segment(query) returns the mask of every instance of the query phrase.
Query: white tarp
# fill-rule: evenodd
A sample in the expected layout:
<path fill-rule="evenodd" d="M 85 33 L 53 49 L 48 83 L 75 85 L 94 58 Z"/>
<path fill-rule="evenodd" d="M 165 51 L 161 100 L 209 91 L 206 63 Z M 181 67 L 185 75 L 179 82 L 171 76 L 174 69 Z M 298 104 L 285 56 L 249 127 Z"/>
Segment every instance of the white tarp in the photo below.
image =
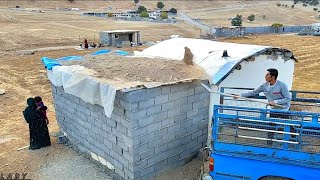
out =
<path fill-rule="evenodd" d="M 265 46 L 249 45 L 220 42 L 200 39 L 180 38 L 174 38 L 167 40 L 163 41 L 140 52 L 135 51 L 135 56 L 140 57 L 144 57 L 153 58 L 157 57 L 170 59 L 177 60 L 182 60 L 185 52 L 184 47 L 188 47 L 193 54 L 193 62 L 198 65 L 204 68 L 207 74 L 211 77 L 210 81 L 214 84 L 219 83 L 230 71 L 233 67 L 243 59 L 265 49 L 269 48 L 271 47 Z M 223 59 L 222 55 L 224 50 L 227 50 L 229 57 Z"/>
<path fill-rule="evenodd" d="M 96 79 L 90 76 L 94 73 L 82 66 L 76 65 L 71 66 L 56 66 L 51 70 L 47 70 L 48 78 L 52 83 L 52 84 L 59 87 L 63 87 L 66 94 L 67 93 L 73 95 L 80 98 L 87 103 L 101 105 L 104 109 L 106 116 L 110 118 L 113 110 L 113 106 L 116 92 L 116 88 L 115 88 L 109 84 L 100 82 Z"/>

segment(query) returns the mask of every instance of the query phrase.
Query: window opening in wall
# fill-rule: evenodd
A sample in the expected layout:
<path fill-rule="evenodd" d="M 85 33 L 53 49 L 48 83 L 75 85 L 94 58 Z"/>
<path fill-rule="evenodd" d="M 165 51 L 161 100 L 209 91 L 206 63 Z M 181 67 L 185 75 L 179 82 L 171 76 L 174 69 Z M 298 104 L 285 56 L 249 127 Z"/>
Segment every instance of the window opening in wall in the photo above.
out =
<path fill-rule="evenodd" d="M 119 39 L 119 36 L 116 34 L 114 34 L 115 39 Z"/>

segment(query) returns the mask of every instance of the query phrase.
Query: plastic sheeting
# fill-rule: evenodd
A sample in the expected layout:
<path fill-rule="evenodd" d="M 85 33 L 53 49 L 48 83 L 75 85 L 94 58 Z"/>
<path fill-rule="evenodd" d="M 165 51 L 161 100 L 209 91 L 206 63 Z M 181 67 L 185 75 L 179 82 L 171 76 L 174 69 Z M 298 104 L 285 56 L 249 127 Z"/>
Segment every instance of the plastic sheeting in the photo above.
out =
<path fill-rule="evenodd" d="M 179 38 L 173 38 L 159 43 L 146 49 L 141 52 L 135 52 L 135 56 L 140 57 L 146 57 L 153 58 L 157 57 L 170 59 L 177 60 L 182 60 L 185 52 L 184 47 L 188 47 L 193 54 L 193 62 L 198 65 L 204 68 L 206 72 L 211 78 L 211 84 L 219 84 L 233 69 L 237 64 L 241 62 L 244 58 L 249 57 L 259 52 L 266 50 L 271 47 L 265 46 L 250 45 L 229 43 L 206 40 L 199 39 Z M 227 50 L 229 57 L 222 57 L 223 51 Z"/>
<path fill-rule="evenodd" d="M 52 67 L 57 66 L 62 66 L 55 60 L 47 57 L 43 57 L 42 59 L 41 57 L 41 60 L 44 65 L 46 69 L 51 70 L 52 70 Z"/>
<path fill-rule="evenodd" d="M 100 50 L 93 53 L 90 55 L 94 56 L 106 54 L 112 51 L 110 50 L 102 49 L 104 50 Z"/>
<path fill-rule="evenodd" d="M 129 52 L 124 51 L 120 50 L 117 50 L 115 51 L 117 55 L 125 56 L 129 55 Z"/>
<path fill-rule="evenodd" d="M 85 68 L 85 67 L 77 65 L 70 66 L 56 66 L 52 68 L 52 70 L 47 71 L 48 78 L 52 83 L 52 84 L 56 86 L 63 87 L 66 94 L 67 93 L 73 95 L 80 98 L 84 101 L 91 104 L 96 104 L 101 105 L 104 109 L 106 116 L 110 118 L 113 110 L 113 106 L 116 92 L 115 88 L 108 84 L 100 82 L 89 75 L 93 75 L 92 74 L 91 70 Z"/>
<path fill-rule="evenodd" d="M 66 57 L 62 57 L 55 60 L 60 61 L 68 61 L 77 60 L 81 60 L 82 58 L 82 56 L 64 56 Z"/>

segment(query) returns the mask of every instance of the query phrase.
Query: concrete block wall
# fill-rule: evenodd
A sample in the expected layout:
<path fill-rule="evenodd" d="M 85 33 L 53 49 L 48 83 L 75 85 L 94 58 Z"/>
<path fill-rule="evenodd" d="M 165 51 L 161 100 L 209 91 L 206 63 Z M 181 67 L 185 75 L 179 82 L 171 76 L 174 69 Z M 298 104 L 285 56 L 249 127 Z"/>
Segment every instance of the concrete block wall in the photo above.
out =
<path fill-rule="evenodd" d="M 126 179 L 150 179 L 157 173 L 183 165 L 191 160 L 202 146 L 204 148 L 207 137 L 207 129 L 209 105 L 209 93 L 203 88 L 199 82 L 192 82 L 147 89 L 142 89 L 124 93 L 117 91 L 113 112 L 111 118 L 106 117 L 101 106 L 89 104 L 74 96 L 64 93 L 63 89 L 58 87 L 53 86 L 52 89 L 56 111 L 56 116 L 60 127 L 67 135 L 69 140 L 75 144 L 80 150 L 94 154 L 93 158 L 99 161 L 110 168 L 114 168 L 116 173 Z"/>

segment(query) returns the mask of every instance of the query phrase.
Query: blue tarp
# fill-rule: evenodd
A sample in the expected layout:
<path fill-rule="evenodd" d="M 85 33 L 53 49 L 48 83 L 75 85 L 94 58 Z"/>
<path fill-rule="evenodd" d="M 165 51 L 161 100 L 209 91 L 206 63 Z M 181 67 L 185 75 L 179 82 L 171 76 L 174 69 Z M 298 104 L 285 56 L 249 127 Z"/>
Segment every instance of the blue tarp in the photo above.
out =
<path fill-rule="evenodd" d="M 82 60 L 83 58 L 83 56 L 67 56 L 56 59 L 52 59 L 47 57 L 42 57 L 41 60 L 43 63 L 46 69 L 51 70 L 52 70 L 52 67 L 56 66 L 60 66 L 62 65 L 58 62 L 61 61 L 67 61 L 78 60 Z M 111 50 L 103 49 L 104 50 L 99 50 L 91 54 L 91 56 L 94 56 L 106 54 L 110 52 L 111 52 Z M 124 51 L 120 50 L 117 50 L 115 51 L 117 55 L 125 56 L 129 55 L 129 52 Z"/>
<path fill-rule="evenodd" d="M 52 70 L 52 67 L 57 66 L 61 66 L 61 64 L 59 64 L 56 60 L 46 57 L 42 57 L 41 60 L 43 63 L 46 69 L 51 70 Z"/>
<path fill-rule="evenodd" d="M 106 54 L 110 52 L 111 52 L 111 50 L 103 49 L 105 50 L 100 50 L 95 52 L 90 55 L 94 56 L 99 55 Z"/>
<path fill-rule="evenodd" d="M 119 55 L 124 56 L 129 55 L 129 52 L 124 51 L 120 50 L 116 50 L 116 54 Z"/>
<path fill-rule="evenodd" d="M 82 59 L 82 56 L 64 56 L 66 57 L 62 57 L 54 60 L 61 61 L 59 60 L 64 61 L 74 60 L 78 60 Z"/>

